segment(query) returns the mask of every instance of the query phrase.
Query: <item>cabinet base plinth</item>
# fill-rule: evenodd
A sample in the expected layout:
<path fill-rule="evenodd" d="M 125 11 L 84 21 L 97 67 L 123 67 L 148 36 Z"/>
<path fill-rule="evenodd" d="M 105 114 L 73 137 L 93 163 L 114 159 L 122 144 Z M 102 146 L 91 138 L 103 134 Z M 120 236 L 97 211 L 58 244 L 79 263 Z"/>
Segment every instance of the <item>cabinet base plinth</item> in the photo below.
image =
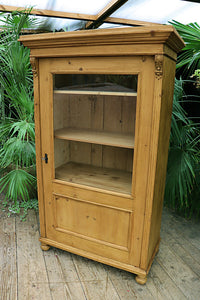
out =
<path fill-rule="evenodd" d="M 146 283 L 147 279 L 147 275 L 137 275 L 135 278 L 136 282 L 142 285 L 144 285 Z"/>
<path fill-rule="evenodd" d="M 50 246 L 46 244 L 42 243 L 41 244 L 41 249 L 44 251 L 48 251 L 50 248 Z"/>

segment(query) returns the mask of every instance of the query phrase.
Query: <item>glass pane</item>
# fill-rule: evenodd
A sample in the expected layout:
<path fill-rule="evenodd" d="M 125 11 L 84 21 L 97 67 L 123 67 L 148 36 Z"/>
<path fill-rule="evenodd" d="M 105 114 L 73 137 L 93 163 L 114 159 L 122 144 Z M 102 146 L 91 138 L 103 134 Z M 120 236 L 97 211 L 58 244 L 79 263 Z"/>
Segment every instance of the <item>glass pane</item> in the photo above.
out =
<path fill-rule="evenodd" d="M 120 75 L 68 74 L 66 75 L 58 74 L 54 76 L 54 149 L 55 171 L 55 178 L 60 180 L 118 192 L 131 193 L 132 185 L 132 176 L 134 149 L 134 141 L 137 89 L 137 76 L 133 75 Z"/>

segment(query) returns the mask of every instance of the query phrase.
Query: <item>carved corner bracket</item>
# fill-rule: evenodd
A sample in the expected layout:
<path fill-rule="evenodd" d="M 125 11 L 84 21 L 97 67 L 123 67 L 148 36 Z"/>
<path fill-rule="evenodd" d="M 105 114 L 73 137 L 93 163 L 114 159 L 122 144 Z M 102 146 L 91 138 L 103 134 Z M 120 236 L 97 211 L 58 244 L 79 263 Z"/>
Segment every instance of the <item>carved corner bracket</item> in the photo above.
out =
<path fill-rule="evenodd" d="M 34 57 L 30 57 L 30 62 L 32 66 L 32 72 L 34 77 L 37 77 L 38 75 L 38 59 L 37 59 Z"/>
<path fill-rule="evenodd" d="M 157 80 L 158 78 L 158 80 L 162 78 L 163 74 L 163 55 L 155 55 L 155 75 Z"/>

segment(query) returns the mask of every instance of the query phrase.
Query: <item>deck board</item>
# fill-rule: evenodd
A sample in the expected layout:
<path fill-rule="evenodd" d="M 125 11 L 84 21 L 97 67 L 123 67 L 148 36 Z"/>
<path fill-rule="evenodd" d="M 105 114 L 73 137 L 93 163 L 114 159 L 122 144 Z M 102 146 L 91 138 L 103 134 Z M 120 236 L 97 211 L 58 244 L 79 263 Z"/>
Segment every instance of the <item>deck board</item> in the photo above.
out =
<path fill-rule="evenodd" d="M 159 263 L 157 259 L 158 258 L 156 258 L 151 268 L 151 271 L 148 276 L 149 276 L 148 280 L 146 285 L 154 296 L 154 299 L 167 299 L 172 300 L 179 299 L 184 300 L 188 299 L 186 297 L 173 281 L 168 274 Z"/>
<path fill-rule="evenodd" d="M 149 274 L 147 282 L 145 286 L 140 286 L 135 282 L 133 274 L 80 257 L 52 247 L 48 252 L 43 252 L 40 248 L 39 238 L 38 215 L 33 211 L 29 211 L 26 222 L 21 222 L 18 216 L 7 217 L 5 213 L 0 212 L 0 300 L 8 299 L 12 300 L 31 299 L 46 300 L 44 299 L 97 300 L 107 299 L 116 300 L 153 299 L 184 299 L 198 299 L 200 294 L 200 252 L 199 241 L 200 223 L 187 221 L 171 213 L 165 209 L 163 213 L 160 250 L 155 259 Z"/>
<path fill-rule="evenodd" d="M 195 247 L 182 237 L 181 238 L 178 234 L 174 236 L 171 229 L 166 229 L 166 231 L 162 230 L 162 236 L 164 240 L 164 244 L 166 239 L 168 246 L 176 253 L 178 253 L 178 255 L 187 266 L 193 266 L 192 270 L 198 276 L 200 276 L 200 254 L 198 248 L 196 251 Z"/>
<path fill-rule="evenodd" d="M 18 280 L 18 299 L 44 299 L 42 300 L 50 299 L 51 295 L 49 284 L 43 253 L 40 249 L 38 244 L 39 234 L 38 226 L 35 212 L 31 210 L 28 215 L 26 221 L 22 222 L 16 216 L 16 230 L 17 252 Z"/>
<path fill-rule="evenodd" d="M 6 217 L 0 214 L 0 299 L 17 299 L 17 273 L 16 252 L 16 248 L 15 227 L 15 217 L 6 218 Z"/>

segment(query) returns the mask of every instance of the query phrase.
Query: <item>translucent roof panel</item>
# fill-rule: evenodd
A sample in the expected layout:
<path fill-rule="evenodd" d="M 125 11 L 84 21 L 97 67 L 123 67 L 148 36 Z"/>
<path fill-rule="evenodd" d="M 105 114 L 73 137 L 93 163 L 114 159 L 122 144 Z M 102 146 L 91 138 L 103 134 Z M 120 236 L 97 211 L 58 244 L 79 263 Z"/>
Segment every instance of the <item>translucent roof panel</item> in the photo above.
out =
<path fill-rule="evenodd" d="M 200 24 L 200 3 L 189 2 L 182 0 L 128 0 L 124 5 L 111 15 L 111 17 L 121 18 L 165 24 L 172 19 L 186 24 L 192 22 L 196 22 Z M 93 15 L 97 15 L 111 0 L 100 0 L 96 1 L 92 0 L 72 0 L 74 1 L 52 0 L 3 0 L 0 4 L 21 7 L 32 7 L 36 9 L 42 9 L 75 13 Z M 84 28 L 84 24 L 88 21 L 73 20 L 69 19 L 46 17 L 37 17 L 41 22 L 43 26 L 41 27 L 51 30 L 59 30 L 63 29 L 69 31 L 78 30 L 76 29 Z M 104 23 L 101 27 L 113 27 L 118 25 Z"/>
<path fill-rule="evenodd" d="M 97 15 L 99 11 L 100 11 L 111 1 L 107 0 L 100 0 L 96 1 L 92 0 L 75 0 L 71 1 L 67 0 L 68 1 L 58 0 L 42 0 L 44 1 L 38 0 L 2 0 L 0 4 L 2 5 L 6 5 L 20 7 L 28 7 L 26 8 L 32 7 L 35 9 L 42 9 L 59 11 L 75 13 L 80 13 L 92 15 Z M 84 21 L 75 20 L 59 18 L 43 17 L 36 17 L 41 21 L 42 27 L 48 28 L 50 30 L 57 30 L 64 29 L 70 31 L 76 30 L 84 27 Z"/>
<path fill-rule="evenodd" d="M 180 0 L 130 0 L 110 16 L 114 17 L 144 21 L 153 22 L 164 24 L 173 19 L 180 22 L 185 24 L 192 22 L 196 22 L 200 23 L 200 3 L 197 3 Z"/>

